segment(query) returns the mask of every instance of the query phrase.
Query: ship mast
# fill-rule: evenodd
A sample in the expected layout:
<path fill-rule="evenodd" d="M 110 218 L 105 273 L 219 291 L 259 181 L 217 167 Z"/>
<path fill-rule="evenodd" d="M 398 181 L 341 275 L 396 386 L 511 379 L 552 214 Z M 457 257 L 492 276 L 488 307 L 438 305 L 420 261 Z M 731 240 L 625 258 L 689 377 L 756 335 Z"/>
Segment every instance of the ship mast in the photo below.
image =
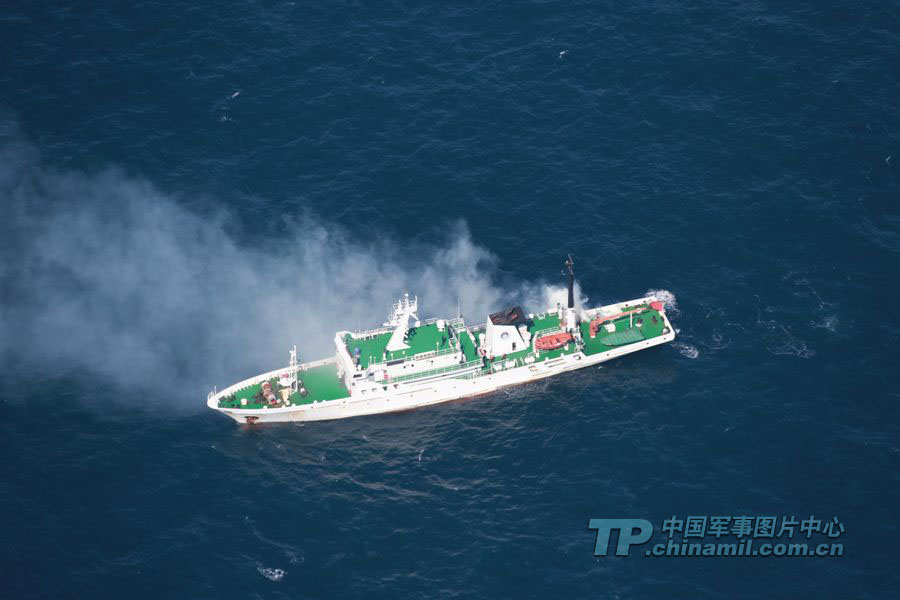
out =
<path fill-rule="evenodd" d="M 574 297 L 574 272 L 573 268 L 574 262 L 570 253 L 565 263 L 567 275 L 568 298 L 564 321 L 566 330 L 573 332 L 576 330 L 577 323 L 576 319 Z"/>
<path fill-rule="evenodd" d="M 405 293 L 403 297 L 394 305 L 392 313 L 386 325 L 395 328 L 385 349 L 390 352 L 401 350 L 408 349 L 409 347 L 405 340 L 408 330 L 408 323 L 410 318 L 418 319 L 417 312 L 417 296 L 412 300 L 409 299 L 409 294 Z"/>
<path fill-rule="evenodd" d="M 297 391 L 299 374 L 299 367 L 297 351 L 297 346 L 294 344 L 290 352 L 289 371 L 291 379 L 290 378 L 290 383 L 292 391 Z"/>

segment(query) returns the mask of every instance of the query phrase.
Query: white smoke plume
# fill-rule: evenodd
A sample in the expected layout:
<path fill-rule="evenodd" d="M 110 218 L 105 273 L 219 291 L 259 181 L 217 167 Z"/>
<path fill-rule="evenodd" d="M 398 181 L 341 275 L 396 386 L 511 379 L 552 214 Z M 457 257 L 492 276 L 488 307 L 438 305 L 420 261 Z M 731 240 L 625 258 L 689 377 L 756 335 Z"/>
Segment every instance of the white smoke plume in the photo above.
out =
<path fill-rule="evenodd" d="M 555 305 L 560 288 L 526 283 L 508 287 L 498 284 L 495 256 L 474 244 L 464 223 L 456 223 L 434 247 L 404 246 L 376 237 L 366 241 L 306 217 L 284 218 L 284 234 L 258 247 L 243 242 L 239 221 L 224 212 L 198 212 L 141 180 L 113 168 L 94 174 L 55 170 L 43 165 L 36 151 L 9 126 L 0 127 L 0 205 L 3 215 L 0 278 L 0 357 L 8 368 L 79 372 L 131 390 L 153 393 L 157 402 L 191 403 L 205 398 L 205 391 L 287 363 L 289 345 L 297 343 L 303 361 L 332 355 L 334 331 L 379 326 L 397 297 L 404 291 L 419 295 L 422 316 L 456 316 L 457 296 L 469 324 L 482 323 L 487 313 L 517 302 L 534 312 Z"/>

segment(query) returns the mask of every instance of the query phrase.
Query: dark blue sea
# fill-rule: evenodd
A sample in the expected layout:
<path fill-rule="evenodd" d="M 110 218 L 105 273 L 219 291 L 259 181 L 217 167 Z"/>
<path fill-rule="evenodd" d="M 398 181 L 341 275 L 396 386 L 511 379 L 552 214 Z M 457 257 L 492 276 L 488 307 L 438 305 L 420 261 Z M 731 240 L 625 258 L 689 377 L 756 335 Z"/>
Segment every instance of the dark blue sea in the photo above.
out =
<path fill-rule="evenodd" d="M 0 512 L 0 598 L 896 598 L 900 587 L 900 368 L 897 308 L 900 287 L 900 6 L 896 1 L 504 2 L 19 2 L 0 7 Z M 565 255 L 573 254 L 581 301 L 592 306 L 658 293 L 679 333 L 676 342 L 540 383 L 409 412 L 301 425 L 242 427 L 205 406 L 208 391 L 286 364 L 292 343 L 306 361 L 331 355 L 335 330 L 378 326 L 401 293 L 418 294 L 421 317 L 455 316 L 458 306 L 471 325 L 512 304 L 537 312 L 559 297 Z M 821 527 L 780 541 L 841 543 L 840 556 L 647 556 L 644 551 L 669 540 L 663 521 L 689 516 L 821 521 Z M 591 519 L 644 519 L 654 525 L 653 539 L 622 556 L 596 554 Z"/>

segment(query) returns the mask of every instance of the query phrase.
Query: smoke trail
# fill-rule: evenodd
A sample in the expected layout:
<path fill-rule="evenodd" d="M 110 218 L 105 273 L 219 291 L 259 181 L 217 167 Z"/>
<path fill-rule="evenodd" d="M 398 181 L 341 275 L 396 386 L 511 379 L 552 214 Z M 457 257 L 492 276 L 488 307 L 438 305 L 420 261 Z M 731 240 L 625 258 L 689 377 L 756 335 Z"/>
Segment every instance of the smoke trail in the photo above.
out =
<path fill-rule="evenodd" d="M 1 226 L 3 265 L 0 269 L 0 358 L 23 369 L 75 370 L 97 376 L 126 388 L 153 393 L 156 402 L 194 403 L 210 389 L 286 363 L 288 346 L 298 343 L 302 361 L 332 355 L 335 330 L 380 325 L 394 299 L 405 290 L 419 295 L 423 316 L 455 316 L 458 296 L 469 322 L 480 322 L 488 312 L 522 300 L 534 311 L 554 304 L 562 288 L 528 284 L 506 289 L 496 283 L 496 257 L 473 243 L 464 223 L 455 224 L 441 243 L 431 247 L 401 247 L 384 239 L 361 241 L 336 228 L 305 217 L 285 224 L 285 234 L 264 247 L 249 247 L 227 232 L 240 229 L 227 213 L 204 214 L 189 210 L 150 184 L 111 168 L 96 174 L 60 171 L 43 166 L 34 148 L 12 135 L 9 125 L 0 134 L 0 199 L 5 217 Z"/>

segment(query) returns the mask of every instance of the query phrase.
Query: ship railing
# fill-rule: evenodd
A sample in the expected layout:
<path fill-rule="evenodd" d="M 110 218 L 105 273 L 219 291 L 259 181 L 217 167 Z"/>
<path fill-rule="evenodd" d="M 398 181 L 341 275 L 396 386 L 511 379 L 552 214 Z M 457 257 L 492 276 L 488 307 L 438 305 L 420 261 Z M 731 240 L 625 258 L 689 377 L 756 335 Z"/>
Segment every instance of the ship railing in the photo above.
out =
<path fill-rule="evenodd" d="M 455 353 L 459 351 L 457 344 L 454 340 L 450 340 L 450 347 L 442 350 L 437 350 L 419 353 L 411 357 L 415 360 L 420 360 L 433 358 Z"/>
<path fill-rule="evenodd" d="M 448 326 L 458 333 L 468 331 L 469 329 L 462 318 L 451 319 L 449 322 L 448 320 Z"/>
<path fill-rule="evenodd" d="M 361 339 L 373 337 L 394 331 L 395 327 L 381 327 L 369 330 L 353 332 L 351 334 L 354 339 Z M 424 326 L 433 324 L 442 319 L 448 327 L 455 327 L 463 324 L 464 320 L 460 318 L 444 319 L 438 318 L 428 318 L 430 319 L 418 321 L 418 326 Z"/>
<path fill-rule="evenodd" d="M 538 338 L 546 335 L 563 331 L 564 329 L 561 324 L 556 326 L 542 329 L 532 334 L 532 340 L 536 341 Z"/>
<path fill-rule="evenodd" d="M 470 336 L 474 344 L 477 340 L 475 333 L 477 330 L 477 328 L 473 328 L 465 325 L 460 318 L 460 322 L 451 326 L 455 336 L 454 336 L 458 341 L 460 336 L 464 333 Z"/>
<path fill-rule="evenodd" d="M 474 366 L 482 364 L 481 358 L 463 363 L 458 365 L 454 365 L 406 375 L 399 376 L 387 379 L 383 379 L 379 381 L 380 384 L 399 383 L 416 379 L 428 377 L 456 371 L 460 371 L 468 369 Z"/>
<path fill-rule="evenodd" d="M 457 342 L 450 340 L 450 347 L 440 350 L 435 350 L 419 353 L 410 357 L 405 357 L 404 360 L 417 360 L 430 359 L 456 353 L 460 351 Z M 378 357 L 374 357 L 368 364 L 370 366 L 374 366 L 395 360 L 391 358 L 383 359 Z"/>
<path fill-rule="evenodd" d="M 284 373 L 290 373 L 295 370 L 290 366 L 286 366 L 281 368 L 258 375 L 244 380 L 234 384 L 220 391 L 213 390 L 208 396 L 208 401 L 215 397 L 224 397 L 253 386 L 263 381 L 275 378 Z M 335 362 L 335 357 L 329 357 L 324 359 L 298 364 L 296 370 L 297 374 L 302 378 L 303 371 L 316 367 Z"/>
<path fill-rule="evenodd" d="M 327 358 L 309 362 L 303 363 L 298 365 L 298 371 L 301 372 L 308 369 L 328 364 L 335 361 L 335 357 L 327 357 Z"/>
<path fill-rule="evenodd" d="M 560 324 L 555 326 L 549 327 L 539 330 L 532 334 L 533 339 L 534 338 L 554 332 L 557 332 L 563 330 L 562 324 Z"/>

